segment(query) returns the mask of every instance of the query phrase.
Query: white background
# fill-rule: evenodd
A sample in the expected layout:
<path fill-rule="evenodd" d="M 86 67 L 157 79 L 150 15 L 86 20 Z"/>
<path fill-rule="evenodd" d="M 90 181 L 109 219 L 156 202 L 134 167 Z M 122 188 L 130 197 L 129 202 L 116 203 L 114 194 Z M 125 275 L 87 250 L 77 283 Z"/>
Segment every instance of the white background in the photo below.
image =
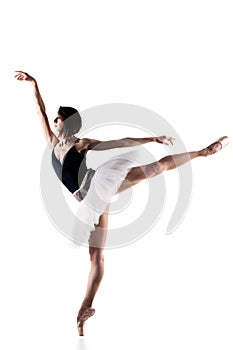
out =
<path fill-rule="evenodd" d="M 1 86 L 1 226 L 0 259 L 1 272 L 0 327 L 0 349 L 54 349 L 58 350 L 127 349 L 232 349 L 233 304 L 232 299 L 233 291 L 232 274 L 233 262 L 232 245 L 232 144 L 212 157 L 196 160 L 192 163 L 194 180 L 192 200 L 189 210 L 181 226 L 169 237 L 165 232 L 177 193 L 176 172 L 166 173 L 165 178 L 168 186 L 167 206 L 157 226 L 142 239 L 125 248 L 105 251 L 106 268 L 104 279 L 94 303 L 96 314 L 86 325 L 86 336 L 79 339 L 76 328 L 76 315 L 85 290 L 89 267 L 88 254 L 86 248 L 72 249 L 67 241 L 53 226 L 45 212 L 40 195 L 40 164 L 45 145 L 35 111 L 31 86 L 25 82 L 13 81 L 14 70 L 24 70 L 36 76 L 51 122 L 59 105 L 77 106 L 81 111 L 94 106 L 107 103 L 130 103 L 154 110 L 174 126 L 190 150 L 202 148 L 225 134 L 232 138 L 231 120 L 233 113 L 232 101 L 233 85 L 232 16 L 231 1 L 128 1 L 24 1 L 6 1 L 0 10 L 1 36 L 0 76 Z M 157 152 L 160 145 L 152 145 Z"/>

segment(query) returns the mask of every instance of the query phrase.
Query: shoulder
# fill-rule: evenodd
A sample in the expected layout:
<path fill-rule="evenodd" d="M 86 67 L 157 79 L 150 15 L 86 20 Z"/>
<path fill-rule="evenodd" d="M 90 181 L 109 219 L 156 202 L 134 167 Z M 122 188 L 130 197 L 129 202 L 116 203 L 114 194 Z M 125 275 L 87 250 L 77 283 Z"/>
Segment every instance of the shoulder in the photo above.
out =
<path fill-rule="evenodd" d="M 87 150 L 87 151 L 92 149 L 101 142 L 101 141 L 94 139 L 86 138 L 82 138 L 84 139 L 80 139 L 79 141 L 82 145 L 83 148 Z"/>

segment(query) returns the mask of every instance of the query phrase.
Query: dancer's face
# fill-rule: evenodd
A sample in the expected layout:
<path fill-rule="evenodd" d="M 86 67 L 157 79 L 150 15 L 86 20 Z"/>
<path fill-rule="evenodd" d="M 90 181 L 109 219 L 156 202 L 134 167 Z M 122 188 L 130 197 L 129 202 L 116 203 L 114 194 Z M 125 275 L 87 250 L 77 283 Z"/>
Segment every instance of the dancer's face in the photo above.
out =
<path fill-rule="evenodd" d="M 57 116 L 54 120 L 54 126 L 57 133 L 60 134 L 63 129 L 64 123 L 60 115 L 58 113 Z"/>

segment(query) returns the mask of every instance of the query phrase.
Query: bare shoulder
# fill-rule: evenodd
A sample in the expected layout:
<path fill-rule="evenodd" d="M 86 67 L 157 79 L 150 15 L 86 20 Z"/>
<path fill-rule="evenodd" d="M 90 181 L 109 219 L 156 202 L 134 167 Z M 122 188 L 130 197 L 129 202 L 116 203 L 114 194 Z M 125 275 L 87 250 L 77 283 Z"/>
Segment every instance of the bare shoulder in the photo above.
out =
<path fill-rule="evenodd" d="M 82 144 L 84 150 L 85 148 L 86 150 L 87 151 L 92 149 L 97 145 L 101 142 L 101 141 L 94 139 L 86 138 L 82 138 L 84 139 L 80 139 L 80 143 Z"/>
<path fill-rule="evenodd" d="M 91 139 L 83 138 L 85 139 L 81 139 L 87 150 L 87 151 L 92 149 L 100 143 L 102 142 L 100 141 L 95 139 Z"/>

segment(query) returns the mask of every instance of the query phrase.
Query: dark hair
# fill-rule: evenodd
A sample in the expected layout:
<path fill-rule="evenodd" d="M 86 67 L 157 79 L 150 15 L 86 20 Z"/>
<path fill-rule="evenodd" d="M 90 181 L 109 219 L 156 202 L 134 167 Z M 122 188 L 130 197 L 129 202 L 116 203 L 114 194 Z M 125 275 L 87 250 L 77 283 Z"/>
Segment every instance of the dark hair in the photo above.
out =
<path fill-rule="evenodd" d="M 66 107 L 60 106 L 58 110 L 58 113 L 64 122 L 65 129 L 66 133 L 67 138 L 68 137 L 73 135 L 79 131 L 82 125 L 82 122 L 81 117 L 79 113 L 75 108 L 71 107 Z"/>

